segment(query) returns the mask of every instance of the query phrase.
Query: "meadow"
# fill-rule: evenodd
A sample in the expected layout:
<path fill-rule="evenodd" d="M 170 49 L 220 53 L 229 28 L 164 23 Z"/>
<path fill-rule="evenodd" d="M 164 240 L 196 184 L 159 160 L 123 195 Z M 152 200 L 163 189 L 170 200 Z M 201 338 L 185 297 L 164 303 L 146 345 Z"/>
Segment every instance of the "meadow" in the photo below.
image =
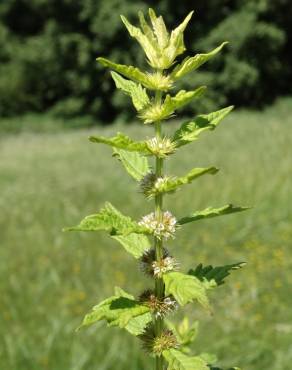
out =
<path fill-rule="evenodd" d="M 107 136 L 122 131 L 137 139 L 152 135 L 152 127 L 135 124 L 131 125 L 117 124 L 113 126 L 71 130 L 15 130 L 16 134 L 1 133 L 0 144 L 0 312 L 0 370 L 125 370 L 152 369 L 145 356 L 140 350 L 139 342 L 126 333 L 115 329 L 107 329 L 103 323 L 77 333 L 75 329 L 92 306 L 113 293 L 113 286 L 117 285 L 134 294 L 139 294 L 142 287 L 151 282 L 139 272 L 136 261 L 115 242 L 102 233 L 62 233 L 62 227 L 76 225 L 84 216 L 97 212 L 107 199 L 123 213 L 139 218 L 152 208 L 152 203 L 146 201 L 138 191 L 137 185 L 112 156 L 109 148 L 87 141 L 87 136 L 97 133 Z M 216 265 L 246 261 L 247 266 L 230 277 L 225 285 L 213 292 L 211 297 L 215 312 L 212 316 L 196 305 L 189 305 L 187 309 L 193 320 L 200 319 L 199 334 L 194 346 L 195 353 L 206 351 L 216 354 L 222 367 L 236 365 L 246 370 L 291 370 L 292 356 L 292 249 L 292 178 L 292 98 L 286 98 L 262 112 L 238 111 L 230 115 L 215 132 L 202 134 L 199 141 L 192 144 L 192 150 L 182 149 L 175 157 L 168 160 L 166 166 L 169 173 L 182 175 L 191 168 L 215 165 L 221 169 L 217 175 L 202 177 L 184 188 L 185 196 L 179 192 L 166 198 L 166 205 L 179 217 L 208 206 L 220 206 L 230 202 L 241 205 L 252 205 L 253 209 L 246 212 L 190 224 L 180 231 L 180 238 L 169 243 L 169 249 L 175 253 L 186 271 L 199 263 Z M 171 131 L 176 122 L 167 122 L 164 127 Z"/>

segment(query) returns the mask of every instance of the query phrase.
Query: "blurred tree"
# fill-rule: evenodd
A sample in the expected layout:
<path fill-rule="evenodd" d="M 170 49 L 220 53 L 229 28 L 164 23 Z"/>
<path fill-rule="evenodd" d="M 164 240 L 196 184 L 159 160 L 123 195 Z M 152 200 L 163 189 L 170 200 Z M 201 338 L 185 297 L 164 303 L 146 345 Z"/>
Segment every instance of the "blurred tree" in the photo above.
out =
<path fill-rule="evenodd" d="M 195 4 L 191 1 L 181 0 L 178 7 L 175 0 L 147 1 L 113 0 L 6 0 L 0 3 L 0 94 L 1 98 L 0 115 L 14 115 L 29 111 L 38 111 L 51 110 L 55 115 L 70 116 L 85 114 L 94 116 L 104 123 L 110 122 L 117 118 L 127 120 L 134 118 L 129 101 L 121 94 L 113 90 L 113 84 L 109 76 L 105 79 L 97 74 L 104 72 L 96 66 L 95 60 L 96 56 L 105 56 L 120 63 L 143 64 L 142 60 L 138 60 L 137 45 L 132 44 L 118 17 L 123 13 L 135 23 L 138 9 L 145 10 L 150 6 L 155 7 L 157 11 L 163 13 L 171 28 L 175 19 L 183 18 L 190 9 L 195 8 L 194 19 L 186 34 L 186 43 L 194 53 L 210 50 L 226 39 L 231 42 L 223 53 L 225 57 L 212 61 L 212 66 L 205 65 L 204 70 L 183 82 L 190 88 L 202 83 L 212 86 L 212 90 L 196 109 L 210 110 L 227 103 L 258 107 L 270 102 L 278 96 L 291 92 L 292 68 L 292 57 L 290 51 L 292 40 L 292 5 L 291 0 L 216 0 L 209 1 L 197 0 Z M 125 106 L 129 107 L 121 118 L 117 113 Z M 109 100 L 113 93 L 115 99 Z"/>

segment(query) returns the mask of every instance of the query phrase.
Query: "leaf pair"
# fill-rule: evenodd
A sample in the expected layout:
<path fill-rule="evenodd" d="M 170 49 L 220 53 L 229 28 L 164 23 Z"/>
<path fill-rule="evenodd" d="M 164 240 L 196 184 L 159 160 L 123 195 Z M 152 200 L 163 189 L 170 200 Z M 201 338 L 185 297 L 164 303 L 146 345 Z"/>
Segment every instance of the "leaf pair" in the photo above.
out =
<path fill-rule="evenodd" d="M 194 120 L 183 123 L 179 129 L 175 131 L 172 140 L 175 147 L 180 147 L 190 143 L 198 139 L 198 137 L 202 132 L 215 129 L 219 124 L 232 110 L 234 106 L 230 106 L 223 109 L 207 114 L 198 115 Z M 106 138 L 102 136 L 90 136 L 90 141 L 98 143 L 103 143 L 117 149 L 122 149 L 126 151 L 137 152 L 146 155 L 152 154 L 146 141 L 135 141 L 122 133 L 118 133 L 117 135 L 111 138 Z M 176 104 L 181 100 L 177 95 Z"/>

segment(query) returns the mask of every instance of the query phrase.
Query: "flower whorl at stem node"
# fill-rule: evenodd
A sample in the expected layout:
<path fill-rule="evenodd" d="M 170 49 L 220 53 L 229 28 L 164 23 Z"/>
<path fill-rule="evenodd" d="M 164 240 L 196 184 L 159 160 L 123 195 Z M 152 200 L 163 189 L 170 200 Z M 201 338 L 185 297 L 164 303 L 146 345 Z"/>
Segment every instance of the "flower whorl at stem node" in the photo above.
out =
<path fill-rule="evenodd" d="M 166 248 L 163 248 L 163 254 L 161 260 L 159 261 L 156 260 L 156 256 L 155 249 L 153 248 L 148 250 L 144 253 L 140 259 L 140 263 L 141 269 L 146 275 L 157 277 L 162 277 L 163 274 L 170 271 L 177 271 L 179 268 L 179 263 L 171 256 Z"/>
<path fill-rule="evenodd" d="M 139 301 L 150 308 L 151 311 L 154 315 L 157 318 L 161 317 L 162 318 L 176 310 L 178 308 L 178 304 L 172 295 L 162 298 L 160 298 L 156 297 L 154 291 L 150 290 L 147 290 L 141 294 L 139 298 Z"/>
<path fill-rule="evenodd" d="M 166 211 L 162 213 L 162 217 L 161 221 L 157 219 L 157 218 L 154 212 L 151 213 L 143 217 L 141 221 L 137 224 L 144 227 L 150 231 L 155 236 L 159 239 L 163 238 L 167 239 L 170 237 L 174 238 L 174 236 L 177 226 L 177 221 L 175 217 L 168 211 Z"/>
<path fill-rule="evenodd" d="M 175 143 L 170 140 L 170 139 L 166 137 L 160 138 L 160 139 L 156 137 L 152 138 L 147 141 L 147 146 L 150 152 L 154 155 L 160 158 L 165 158 L 166 156 L 174 153 L 176 149 Z"/>
<path fill-rule="evenodd" d="M 151 84 L 154 88 L 155 86 L 155 90 L 163 91 L 167 91 L 172 88 L 173 82 L 170 76 L 163 75 L 160 71 L 156 71 L 152 73 L 146 73 L 150 86 Z"/>
<path fill-rule="evenodd" d="M 171 330 L 164 329 L 160 335 L 156 336 L 155 331 L 153 325 L 149 325 L 145 330 L 143 334 L 139 335 L 139 339 L 144 343 L 142 345 L 146 352 L 153 354 L 157 356 L 161 356 L 164 351 L 173 348 L 178 349 L 179 345 L 175 336 Z"/>
<path fill-rule="evenodd" d="M 142 193 L 149 199 L 150 199 L 163 192 L 167 186 L 168 182 L 173 179 L 172 178 L 167 176 L 159 177 L 158 177 L 152 172 L 148 172 L 143 178 L 140 182 L 140 188 Z"/>

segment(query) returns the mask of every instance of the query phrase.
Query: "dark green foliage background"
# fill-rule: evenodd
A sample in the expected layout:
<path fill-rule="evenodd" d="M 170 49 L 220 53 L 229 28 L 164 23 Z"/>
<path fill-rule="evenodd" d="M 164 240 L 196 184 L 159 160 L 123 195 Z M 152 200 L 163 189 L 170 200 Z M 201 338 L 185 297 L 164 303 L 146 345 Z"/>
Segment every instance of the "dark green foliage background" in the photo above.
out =
<path fill-rule="evenodd" d="M 290 0 L 218 0 L 178 1 L 171 0 L 151 1 L 107 0 L 6 0 L 0 2 L 0 93 L 1 99 L 0 116 L 18 115 L 25 112 L 49 110 L 55 114 L 63 117 L 83 115 L 95 116 L 100 121 L 106 123 L 118 118 L 128 120 L 133 119 L 133 111 L 127 98 L 115 90 L 109 74 L 97 66 L 95 60 L 96 56 L 106 56 L 117 62 L 135 64 L 144 67 L 143 55 L 136 43 L 130 40 L 118 16 L 123 13 L 132 21 L 136 21 L 136 12 L 140 9 L 145 10 L 151 6 L 164 15 L 169 27 L 175 26 L 191 9 L 195 8 L 195 14 L 186 34 L 186 44 L 190 53 L 208 51 L 224 40 L 229 40 L 230 44 L 221 55 L 184 82 L 184 86 L 190 88 L 202 83 L 206 84 L 211 88 L 204 100 L 195 109 L 210 110 L 228 103 L 239 105 L 260 107 L 280 95 L 287 94 L 291 86 L 292 74 L 291 70 L 292 60 L 291 50 L 292 26 L 292 4 Z M 188 113 L 193 113 L 191 107 Z"/>

